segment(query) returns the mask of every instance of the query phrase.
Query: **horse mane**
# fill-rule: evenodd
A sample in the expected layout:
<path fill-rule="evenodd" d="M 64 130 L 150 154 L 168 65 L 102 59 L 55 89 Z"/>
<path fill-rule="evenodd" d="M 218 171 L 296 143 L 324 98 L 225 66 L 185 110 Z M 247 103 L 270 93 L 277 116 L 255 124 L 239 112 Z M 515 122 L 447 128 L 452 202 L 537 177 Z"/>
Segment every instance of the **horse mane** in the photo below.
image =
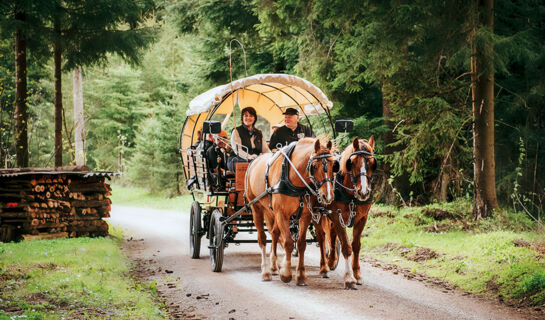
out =
<path fill-rule="evenodd" d="M 346 164 L 348 157 L 354 152 L 354 148 L 352 143 L 350 143 L 341 154 L 340 169 L 339 171 L 342 173 L 347 173 Z M 373 154 L 373 150 L 369 144 L 367 139 L 358 139 L 360 144 L 360 148 L 362 147 L 367 151 Z"/>
<path fill-rule="evenodd" d="M 326 134 L 322 134 L 315 138 L 313 137 L 306 137 L 299 140 L 297 144 L 300 145 L 310 145 L 313 149 L 316 138 L 319 139 L 321 146 L 326 145 L 329 140 L 330 142 L 329 135 L 330 134 L 324 133 Z M 335 142 L 333 141 L 332 140 L 332 145 L 331 152 L 333 152 L 338 150 Z M 321 148 L 324 149 L 326 148 Z"/>

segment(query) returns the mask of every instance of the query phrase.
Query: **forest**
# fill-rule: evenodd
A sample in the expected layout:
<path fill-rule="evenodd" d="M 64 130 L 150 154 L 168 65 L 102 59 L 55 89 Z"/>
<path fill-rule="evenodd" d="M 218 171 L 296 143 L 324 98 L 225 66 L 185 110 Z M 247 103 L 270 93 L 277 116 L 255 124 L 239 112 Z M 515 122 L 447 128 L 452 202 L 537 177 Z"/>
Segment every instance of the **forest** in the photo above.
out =
<path fill-rule="evenodd" d="M 545 3 L 533 0 L 358 1 L 246 0 L 157 0 L 129 1 L 95 0 L 33 1 L 4 1 L 0 8 L 0 156 L 2 168 L 75 165 L 75 127 L 73 101 L 73 78 L 80 69 L 83 75 L 84 134 L 85 164 L 91 169 L 123 172 L 122 182 L 174 195 L 186 192 L 177 143 L 189 101 L 209 88 L 230 82 L 229 56 L 232 60 L 233 79 L 260 73 L 284 73 L 298 75 L 318 85 L 336 105 L 332 110 L 335 119 L 354 119 L 355 129 L 350 136 L 375 137 L 379 171 L 373 183 L 376 201 L 407 206 L 465 199 L 486 204 L 473 214 L 486 217 L 498 208 L 514 208 L 539 221 L 543 219 L 545 189 Z M 240 46 L 228 46 L 233 38 L 244 44 L 247 66 Z M 23 52 L 25 68 L 21 69 Z"/>

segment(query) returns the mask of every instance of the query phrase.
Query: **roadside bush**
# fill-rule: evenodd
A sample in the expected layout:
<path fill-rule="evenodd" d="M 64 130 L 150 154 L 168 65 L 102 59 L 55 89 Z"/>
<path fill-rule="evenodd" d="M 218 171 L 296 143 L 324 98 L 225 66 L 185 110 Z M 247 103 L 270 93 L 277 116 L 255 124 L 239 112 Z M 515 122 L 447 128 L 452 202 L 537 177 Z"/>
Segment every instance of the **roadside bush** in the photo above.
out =
<path fill-rule="evenodd" d="M 545 267 L 534 260 L 532 260 L 512 264 L 507 272 L 501 275 L 498 280 L 502 285 L 500 292 L 504 296 L 517 299 L 525 297 L 528 297 L 530 301 L 524 301 L 533 305 L 539 305 L 545 302 Z"/>

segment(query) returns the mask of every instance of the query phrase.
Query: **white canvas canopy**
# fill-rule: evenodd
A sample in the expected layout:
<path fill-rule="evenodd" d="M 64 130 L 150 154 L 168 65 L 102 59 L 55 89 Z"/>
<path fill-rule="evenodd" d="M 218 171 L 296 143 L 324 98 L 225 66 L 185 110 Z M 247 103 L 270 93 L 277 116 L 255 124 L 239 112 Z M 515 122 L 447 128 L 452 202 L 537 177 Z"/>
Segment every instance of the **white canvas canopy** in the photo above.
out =
<path fill-rule="evenodd" d="M 222 114 L 229 115 L 240 112 L 241 109 L 250 106 L 255 108 L 260 119 L 266 119 L 272 125 L 283 122 L 283 111 L 289 107 L 296 108 L 302 116 L 321 114 L 332 108 L 333 104 L 320 89 L 308 81 L 294 75 L 280 74 L 259 74 L 240 79 L 211 89 L 194 98 L 189 104 L 188 116 L 182 134 L 181 148 L 185 149 L 197 140 L 196 132 L 202 128 L 202 123 L 215 114 Z M 240 109 L 234 110 L 237 104 Z"/>

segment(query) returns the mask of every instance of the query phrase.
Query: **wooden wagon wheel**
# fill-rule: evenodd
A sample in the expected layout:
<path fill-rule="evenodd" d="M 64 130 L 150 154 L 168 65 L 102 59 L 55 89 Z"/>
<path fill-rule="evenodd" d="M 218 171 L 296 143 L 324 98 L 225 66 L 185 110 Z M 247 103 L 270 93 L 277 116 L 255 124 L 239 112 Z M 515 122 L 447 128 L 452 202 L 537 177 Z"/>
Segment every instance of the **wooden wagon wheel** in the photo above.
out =
<path fill-rule="evenodd" d="M 200 256 L 200 250 L 202 233 L 201 220 L 201 208 L 199 202 L 195 201 L 191 205 L 190 220 L 190 254 L 192 259 L 198 259 Z"/>
<path fill-rule="evenodd" d="M 223 262 L 224 248 L 224 243 L 223 239 L 224 229 L 222 225 L 221 219 L 222 215 L 218 209 L 215 209 L 212 214 L 211 219 L 209 226 L 210 250 L 210 261 L 213 272 L 221 272 Z"/>

